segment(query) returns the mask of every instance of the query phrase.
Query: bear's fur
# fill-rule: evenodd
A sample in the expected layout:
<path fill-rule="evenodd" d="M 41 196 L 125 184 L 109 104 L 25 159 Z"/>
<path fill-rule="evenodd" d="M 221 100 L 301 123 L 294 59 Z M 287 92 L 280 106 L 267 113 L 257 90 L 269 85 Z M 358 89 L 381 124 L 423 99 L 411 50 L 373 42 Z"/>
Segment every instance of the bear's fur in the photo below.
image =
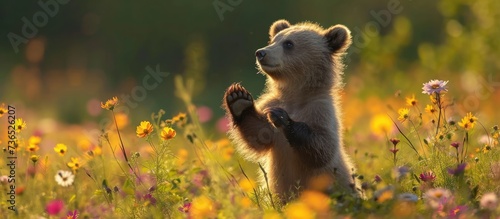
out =
<path fill-rule="evenodd" d="M 339 89 L 341 89 L 341 78 L 343 66 L 340 60 L 351 42 L 350 32 L 344 25 L 336 25 L 326 29 L 308 22 L 291 25 L 287 20 L 278 20 L 271 25 L 269 32 L 270 40 L 269 45 L 256 51 L 257 65 L 260 71 L 267 76 L 266 88 L 263 94 L 255 101 L 250 93 L 239 84 L 233 84 L 226 91 L 223 102 L 231 123 L 230 136 L 242 154 L 252 161 L 261 162 L 267 174 L 270 188 L 285 201 L 286 197 L 303 189 L 318 189 L 328 192 L 341 191 L 361 196 L 359 185 L 353 175 L 355 170 L 343 147 Z"/>

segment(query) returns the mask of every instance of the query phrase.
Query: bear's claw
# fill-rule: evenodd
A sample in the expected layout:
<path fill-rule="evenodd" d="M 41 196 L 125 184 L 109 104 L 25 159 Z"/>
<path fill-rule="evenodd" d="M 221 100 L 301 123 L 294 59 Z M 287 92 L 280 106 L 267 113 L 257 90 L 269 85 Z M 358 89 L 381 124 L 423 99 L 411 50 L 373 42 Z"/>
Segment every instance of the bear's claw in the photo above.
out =
<path fill-rule="evenodd" d="M 266 108 L 263 112 L 267 117 L 268 121 L 278 128 L 283 127 L 285 127 L 289 125 L 291 120 L 290 119 L 288 114 L 284 109 L 275 107 L 270 107 L 272 108 Z"/>
<path fill-rule="evenodd" d="M 230 111 L 233 116 L 238 117 L 247 109 L 253 106 L 254 104 L 253 98 L 249 92 L 242 86 L 238 83 L 233 83 L 227 90 L 225 94 L 225 98 L 226 104 Z"/>

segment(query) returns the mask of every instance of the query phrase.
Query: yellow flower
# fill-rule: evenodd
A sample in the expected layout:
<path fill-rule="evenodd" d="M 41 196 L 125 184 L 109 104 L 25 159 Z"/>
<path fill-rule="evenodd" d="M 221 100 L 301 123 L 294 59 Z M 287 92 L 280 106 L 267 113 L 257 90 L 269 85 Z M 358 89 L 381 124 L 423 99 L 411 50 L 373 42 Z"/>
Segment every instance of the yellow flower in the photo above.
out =
<path fill-rule="evenodd" d="M 245 196 L 245 197 L 240 198 L 239 201 L 240 206 L 244 208 L 248 208 L 252 206 L 252 200 L 249 198 Z"/>
<path fill-rule="evenodd" d="M 211 199 L 205 196 L 201 196 L 193 199 L 190 211 L 191 215 L 194 218 L 207 218 L 214 217 L 216 212 L 215 213 L 215 208 L 214 204 Z"/>
<path fill-rule="evenodd" d="M 39 145 L 41 141 L 41 138 L 37 136 L 31 136 L 28 141 L 29 142 L 28 144 L 27 151 L 30 152 L 35 152 L 39 150 Z"/>
<path fill-rule="evenodd" d="M 181 122 L 185 121 L 186 117 L 186 113 L 179 113 L 179 114 L 173 117 L 172 120 L 173 123 Z"/>
<path fill-rule="evenodd" d="M 21 118 L 19 118 L 15 120 L 15 124 L 14 124 L 16 132 L 18 132 L 18 133 L 22 131 L 22 130 L 26 128 L 26 122 Z"/>
<path fill-rule="evenodd" d="M 394 125 L 391 119 L 385 114 L 379 114 L 372 117 L 372 118 L 370 122 L 370 128 L 373 134 L 380 137 L 385 137 L 387 133 L 392 133 L 394 129 Z"/>
<path fill-rule="evenodd" d="M 3 102 L 0 106 L 0 117 L 1 117 L 6 113 L 7 113 L 8 110 L 5 108 L 5 104 Z"/>
<path fill-rule="evenodd" d="M 315 212 L 302 202 L 293 202 L 286 207 L 285 212 L 286 218 L 293 219 L 309 219 L 315 218 Z"/>
<path fill-rule="evenodd" d="M 269 210 L 265 212 L 263 216 L 263 219 L 280 219 L 284 218 L 280 215 L 281 214 L 277 212 L 272 210 Z"/>
<path fill-rule="evenodd" d="M 113 98 L 108 100 L 104 103 L 101 102 L 101 108 L 108 110 L 113 110 L 116 105 L 118 105 L 118 99 L 117 97 L 113 97 Z"/>
<path fill-rule="evenodd" d="M 234 148 L 232 147 L 226 147 L 222 149 L 222 156 L 224 160 L 230 160 L 232 157 L 234 153 Z"/>
<path fill-rule="evenodd" d="M 255 187 L 256 189 L 256 184 L 253 180 L 249 180 L 245 178 L 244 178 L 239 181 L 239 185 L 243 190 L 244 191 L 247 193 L 248 193 L 252 192 Z"/>
<path fill-rule="evenodd" d="M 412 97 L 406 97 L 406 102 L 408 106 L 417 106 L 415 105 L 419 102 L 415 99 L 415 95 L 412 95 Z"/>
<path fill-rule="evenodd" d="M 331 199 L 323 193 L 315 191 L 304 191 L 301 196 L 300 199 L 301 201 L 317 212 L 326 212 L 328 211 L 330 207 Z"/>
<path fill-rule="evenodd" d="M 169 127 L 164 127 L 161 132 L 160 137 L 164 140 L 168 140 L 173 139 L 176 135 L 176 131 L 173 129 Z"/>
<path fill-rule="evenodd" d="M 33 163 L 36 163 L 38 161 L 40 156 L 38 155 L 33 155 L 29 158 L 31 159 Z"/>
<path fill-rule="evenodd" d="M 63 144 L 58 144 L 54 147 L 54 151 L 60 155 L 62 156 L 66 154 L 65 153 L 67 152 L 67 146 Z"/>
<path fill-rule="evenodd" d="M 467 131 L 468 131 L 474 128 L 475 122 L 478 120 L 477 117 L 473 116 L 471 112 L 467 113 L 465 117 L 459 122 L 458 123 L 459 126 Z"/>
<path fill-rule="evenodd" d="M 436 112 L 436 108 L 435 110 L 434 106 L 430 105 L 426 105 L 425 112 L 427 112 L 432 113 L 432 114 Z"/>
<path fill-rule="evenodd" d="M 80 168 L 81 164 L 79 160 L 79 158 L 71 157 L 71 162 L 69 162 L 68 161 L 67 166 L 70 168 L 74 171 L 78 170 Z"/>
<path fill-rule="evenodd" d="M 179 166 L 180 166 L 185 163 L 189 155 L 189 152 L 185 149 L 182 148 L 178 150 L 177 154 L 176 158 L 177 156 L 176 165 Z"/>
<path fill-rule="evenodd" d="M 384 191 L 377 197 L 377 201 L 378 203 L 382 203 L 384 202 L 392 199 L 394 194 L 395 193 L 391 190 L 389 189 Z"/>
<path fill-rule="evenodd" d="M 142 121 L 138 127 L 137 125 L 136 133 L 138 137 L 143 138 L 147 136 L 151 133 L 152 133 L 153 129 L 153 128 L 152 124 L 148 121 Z"/>
<path fill-rule="evenodd" d="M 407 108 L 402 108 L 398 110 L 398 114 L 399 114 L 398 120 L 401 122 L 403 122 L 407 119 L 409 118 L 409 111 L 411 111 Z"/>

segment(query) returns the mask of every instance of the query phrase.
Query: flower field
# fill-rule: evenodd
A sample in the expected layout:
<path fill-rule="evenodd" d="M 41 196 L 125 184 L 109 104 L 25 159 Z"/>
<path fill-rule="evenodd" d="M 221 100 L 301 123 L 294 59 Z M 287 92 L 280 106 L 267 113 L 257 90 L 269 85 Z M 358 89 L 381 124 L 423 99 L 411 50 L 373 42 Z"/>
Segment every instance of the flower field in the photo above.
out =
<path fill-rule="evenodd" d="M 183 1 L 159 1 L 155 4 L 129 3 L 111 4 L 99 1 L 75 1 L 45 0 L 35 4 L 6 0 L 4 8 L 11 8 L 3 24 L 12 45 L 0 46 L 0 210 L 0 218 L 240 218 L 290 219 L 326 218 L 500 218 L 500 40 L 500 1 L 495 0 L 352 2 L 332 1 L 316 4 L 290 0 L 279 3 L 240 1 L 215 1 L 206 3 Z M 343 60 L 346 65 L 342 77 L 341 103 L 344 147 L 357 169 L 351 177 L 358 179 L 364 198 L 356 198 L 334 188 L 330 195 L 309 189 L 292 195 L 286 203 L 270 191 L 263 165 L 246 159 L 227 136 L 228 122 L 221 107 L 224 92 L 231 83 L 240 82 L 258 99 L 266 79 L 255 70 L 255 50 L 267 44 L 269 25 L 279 17 L 294 23 L 309 20 L 325 26 L 343 24 L 351 30 L 352 44 Z M 24 22 L 32 22 L 38 29 L 30 32 Z M 318 187 L 329 186 L 319 176 Z"/>

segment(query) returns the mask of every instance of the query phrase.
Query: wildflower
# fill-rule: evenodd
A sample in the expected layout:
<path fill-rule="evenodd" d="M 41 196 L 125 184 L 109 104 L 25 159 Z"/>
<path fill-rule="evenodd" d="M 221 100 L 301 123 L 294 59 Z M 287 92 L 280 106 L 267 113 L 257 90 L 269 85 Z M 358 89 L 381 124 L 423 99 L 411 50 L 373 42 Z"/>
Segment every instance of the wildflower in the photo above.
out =
<path fill-rule="evenodd" d="M 389 141 L 393 143 L 394 147 L 395 146 L 400 142 L 400 140 L 395 138 L 391 138 Z"/>
<path fill-rule="evenodd" d="M 232 157 L 234 153 L 234 148 L 232 147 L 226 147 L 222 149 L 222 156 L 224 160 L 230 160 Z"/>
<path fill-rule="evenodd" d="M 490 210 L 492 211 L 496 209 L 498 205 L 499 204 L 498 199 L 495 193 L 488 193 L 483 195 L 480 201 L 480 204 L 481 208 Z"/>
<path fill-rule="evenodd" d="M 315 218 L 315 214 L 313 210 L 308 207 L 305 203 L 298 201 L 300 202 L 294 202 L 290 204 L 286 207 L 285 212 L 286 218 L 295 219 L 304 219 Z"/>
<path fill-rule="evenodd" d="M 449 211 L 448 219 L 449 218 L 462 218 L 460 217 L 467 209 L 467 207 L 463 205 L 459 205 L 461 206 L 457 206 Z"/>
<path fill-rule="evenodd" d="M 190 215 L 194 218 L 205 218 L 214 217 L 216 212 L 215 211 L 215 206 L 212 200 L 205 196 L 201 196 L 193 199 L 192 205 L 190 207 Z"/>
<path fill-rule="evenodd" d="M 437 111 L 436 108 L 435 109 L 433 105 L 426 105 L 425 112 L 428 112 L 433 114 L 434 113 Z"/>
<path fill-rule="evenodd" d="M 38 155 L 32 155 L 30 158 L 33 163 L 35 163 L 39 160 L 40 156 Z"/>
<path fill-rule="evenodd" d="M 437 80 L 432 80 L 428 82 L 423 84 L 423 88 L 422 86 L 423 91 L 422 93 L 426 94 L 431 95 L 435 93 L 438 94 L 442 92 L 442 91 L 446 92 L 447 90 L 446 85 L 448 82 L 449 81 Z"/>
<path fill-rule="evenodd" d="M 76 219 L 78 218 L 78 214 L 77 210 L 72 211 L 68 212 L 67 217 L 66 215 L 66 219 Z"/>
<path fill-rule="evenodd" d="M 178 125 L 181 125 L 186 122 L 186 113 L 179 113 L 179 114 L 175 116 L 171 119 L 172 123 L 178 123 Z"/>
<path fill-rule="evenodd" d="M 252 200 L 249 198 L 245 196 L 240 198 L 239 198 L 238 202 L 240 205 L 242 207 L 246 209 L 252 206 Z"/>
<path fill-rule="evenodd" d="M 64 207 L 64 202 L 61 200 L 52 200 L 54 201 L 50 201 L 46 206 L 46 210 L 48 214 L 53 216 L 54 215 L 58 215 Z"/>
<path fill-rule="evenodd" d="M 173 129 L 169 127 L 164 127 L 161 132 L 160 135 L 161 138 L 166 141 L 167 140 L 173 139 L 176 135 L 176 131 Z"/>
<path fill-rule="evenodd" d="M 1 177 L 0 175 L 0 184 L 7 184 L 9 179 L 10 178 L 6 175 L 2 175 Z"/>
<path fill-rule="evenodd" d="M 419 102 L 415 99 L 415 95 L 412 95 L 412 97 L 406 97 L 406 102 L 408 106 L 417 106 L 415 105 Z"/>
<path fill-rule="evenodd" d="M 79 169 L 81 165 L 79 161 L 79 158 L 71 157 L 71 162 L 69 162 L 68 161 L 67 166 L 70 168 L 74 171 L 78 170 Z"/>
<path fill-rule="evenodd" d="M 447 170 L 449 174 L 456 176 L 463 174 L 467 165 L 466 163 L 462 163 L 458 165 L 457 168 L 448 168 L 448 170 Z"/>
<path fill-rule="evenodd" d="M 0 106 L 0 117 L 1 117 L 6 113 L 9 111 L 5 108 L 5 104 L 3 102 Z"/>
<path fill-rule="evenodd" d="M 451 145 L 452 147 L 457 148 L 458 148 L 460 143 L 458 142 L 452 142 Z"/>
<path fill-rule="evenodd" d="M 382 177 L 381 179 L 380 175 L 375 175 L 374 180 L 375 183 L 378 183 L 382 181 Z"/>
<path fill-rule="evenodd" d="M 255 187 L 256 189 L 256 183 L 252 180 L 248 179 L 244 178 L 246 179 L 243 179 L 239 181 L 239 185 L 243 190 L 244 191 L 247 193 L 253 192 L 252 191 Z"/>
<path fill-rule="evenodd" d="M 317 191 L 304 191 L 301 195 L 300 200 L 313 210 L 317 212 L 325 212 L 329 210 L 330 206 L 331 200 L 329 197 L 322 193 Z"/>
<path fill-rule="evenodd" d="M 67 153 L 67 146 L 64 144 L 58 144 L 54 147 L 54 151 L 58 153 L 58 154 L 62 156 L 65 155 L 66 151 Z"/>
<path fill-rule="evenodd" d="M 113 110 L 116 105 L 118 105 L 118 99 L 117 97 L 113 97 L 113 98 L 108 100 L 104 103 L 101 102 L 101 108 L 108 110 Z"/>
<path fill-rule="evenodd" d="M 419 175 L 419 179 L 423 181 L 424 182 L 433 182 L 435 180 L 436 176 L 432 171 L 429 171 L 422 173 Z"/>
<path fill-rule="evenodd" d="M 189 211 L 191 207 L 192 203 L 188 202 L 189 203 L 184 203 L 183 206 L 179 207 L 178 210 L 185 213 L 189 213 Z"/>
<path fill-rule="evenodd" d="M 59 170 L 55 176 L 55 179 L 57 183 L 61 186 L 66 187 L 72 185 L 73 181 L 74 181 L 75 175 L 73 175 L 73 173 L 69 171 Z"/>
<path fill-rule="evenodd" d="M 449 190 L 441 188 L 436 188 L 434 189 L 430 189 L 426 192 L 424 193 L 423 198 L 426 201 L 427 205 L 433 209 L 437 209 L 443 206 L 449 202 L 452 198 L 452 194 Z"/>
<path fill-rule="evenodd" d="M 148 204 L 155 205 L 157 201 L 151 194 L 152 193 L 149 193 L 147 194 L 142 197 L 144 201 L 146 201 Z"/>
<path fill-rule="evenodd" d="M 392 153 L 395 154 L 400 150 L 396 148 L 392 148 L 388 150 Z"/>
<path fill-rule="evenodd" d="M 151 132 L 152 134 L 153 128 L 152 124 L 148 121 L 142 121 L 138 127 L 137 125 L 136 133 L 138 137 L 142 138 L 147 137 Z"/>
<path fill-rule="evenodd" d="M 409 202 L 416 202 L 418 201 L 418 197 L 414 194 L 410 193 L 401 193 L 403 194 L 399 194 L 398 197 L 399 200 Z"/>
<path fill-rule="evenodd" d="M 29 144 L 27 148 L 25 149 L 29 152 L 35 152 L 39 150 L 39 146 L 35 144 L 36 145 L 32 144 Z"/>
<path fill-rule="evenodd" d="M 464 118 L 462 118 L 461 122 L 458 123 L 459 126 L 467 131 L 474 128 L 475 122 L 478 120 L 477 117 L 473 116 L 472 113 L 468 112 Z"/>
<path fill-rule="evenodd" d="M 398 120 L 401 122 L 404 122 L 408 117 L 409 119 L 409 109 L 407 108 L 402 108 L 398 110 L 398 114 L 399 114 Z"/>
<path fill-rule="evenodd" d="M 379 202 L 377 203 L 382 203 L 384 202 L 392 199 L 394 195 L 394 187 L 392 186 L 387 186 L 377 191 L 375 191 L 374 196 L 375 201 Z"/>
<path fill-rule="evenodd" d="M 370 128 L 373 133 L 377 136 L 384 137 L 389 133 L 392 133 L 394 129 L 394 125 L 390 118 L 387 115 L 383 114 L 380 114 L 373 116 L 370 122 Z"/>
<path fill-rule="evenodd" d="M 21 118 L 17 118 L 19 119 L 15 119 L 15 121 L 14 126 L 17 133 L 21 132 L 22 130 L 26 128 L 26 122 Z"/>

